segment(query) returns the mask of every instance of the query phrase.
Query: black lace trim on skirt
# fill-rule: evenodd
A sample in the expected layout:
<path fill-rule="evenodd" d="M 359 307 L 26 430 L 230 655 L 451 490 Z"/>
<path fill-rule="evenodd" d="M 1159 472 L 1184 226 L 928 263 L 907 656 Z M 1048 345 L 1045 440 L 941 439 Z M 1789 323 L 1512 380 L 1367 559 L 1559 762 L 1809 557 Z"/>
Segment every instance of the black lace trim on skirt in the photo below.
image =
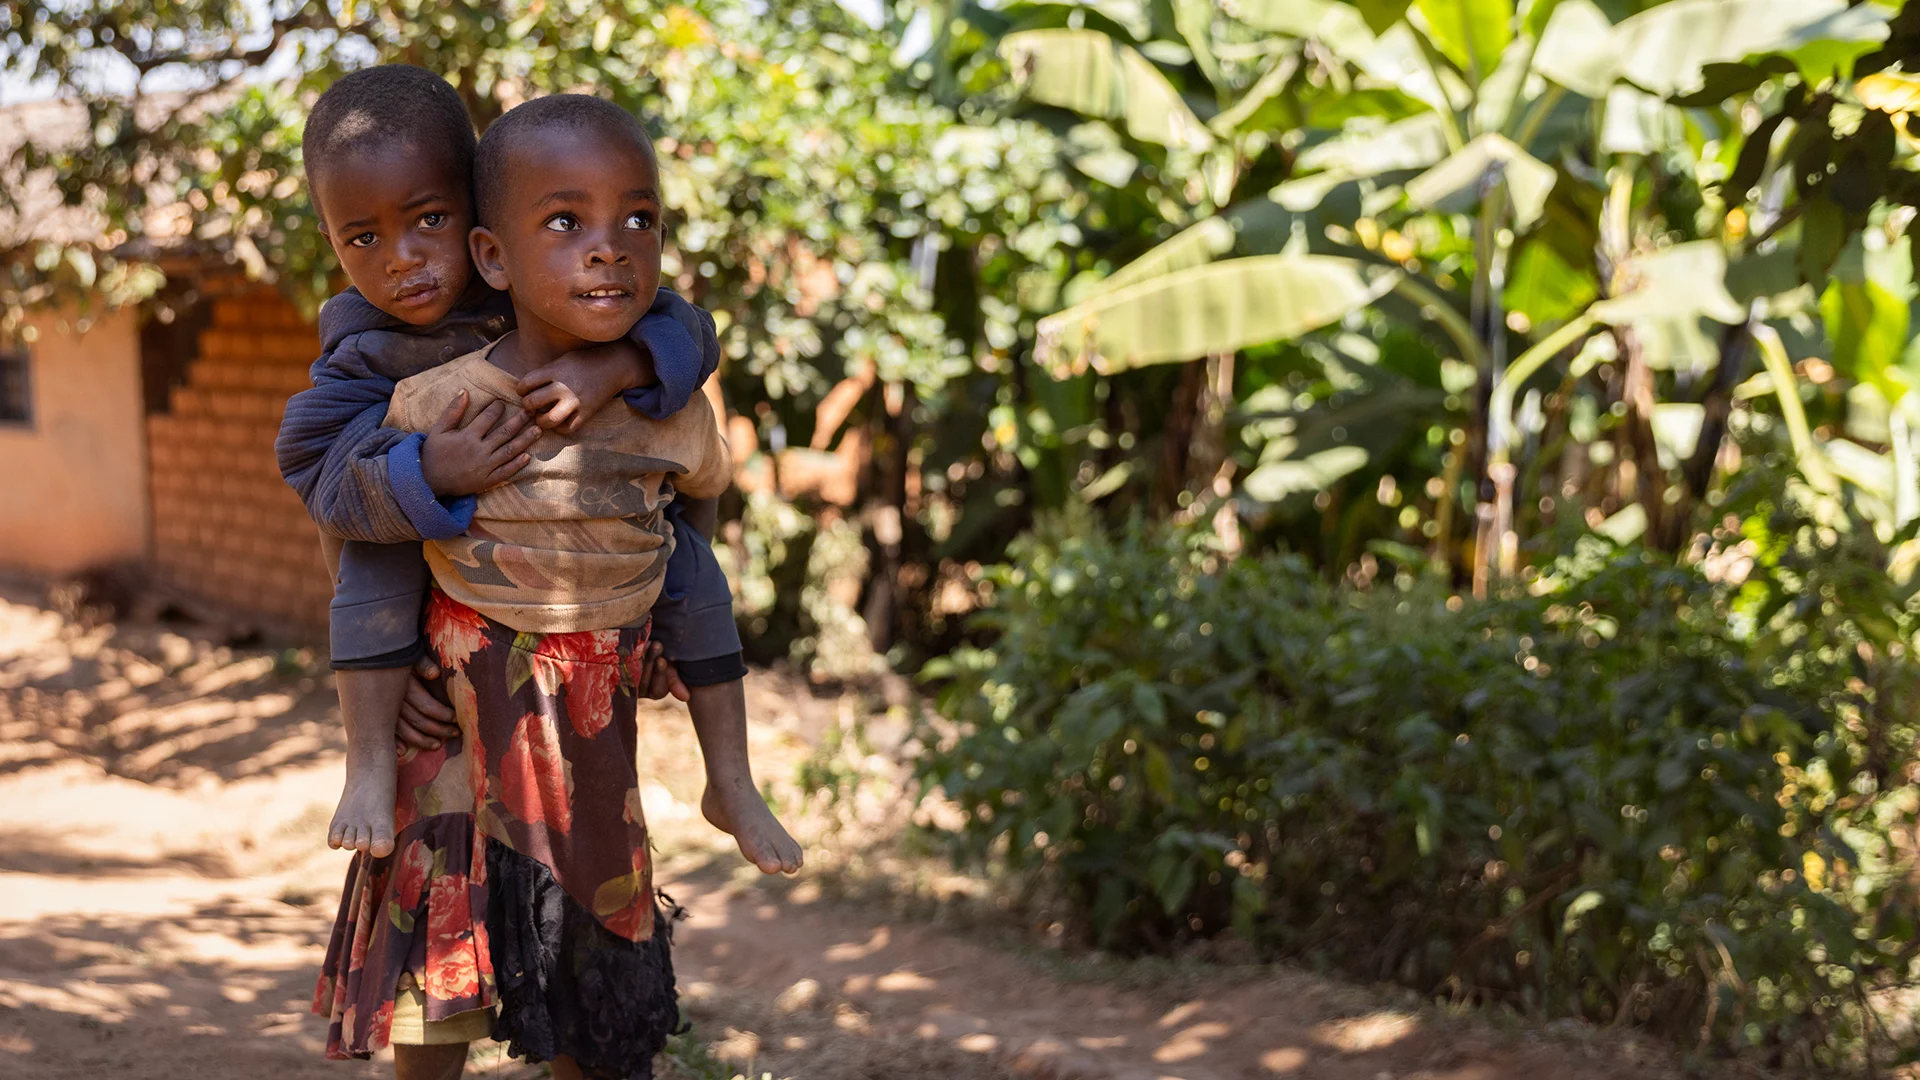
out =
<path fill-rule="evenodd" d="M 488 904 L 486 921 L 501 1010 L 492 1035 L 513 1055 L 536 1063 L 570 1055 L 592 1080 L 654 1080 L 653 1059 L 681 1025 L 670 955 L 670 926 L 680 909 L 656 910 L 654 932 L 646 942 L 632 942 L 609 931 L 561 887 L 545 865 L 494 842 L 487 843 Z"/>

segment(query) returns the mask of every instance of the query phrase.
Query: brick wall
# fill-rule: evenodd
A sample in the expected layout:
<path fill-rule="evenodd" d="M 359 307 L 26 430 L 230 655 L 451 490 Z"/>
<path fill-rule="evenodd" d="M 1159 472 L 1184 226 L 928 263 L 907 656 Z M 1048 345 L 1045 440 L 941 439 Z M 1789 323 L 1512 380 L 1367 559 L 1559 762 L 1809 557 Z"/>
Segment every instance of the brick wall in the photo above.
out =
<path fill-rule="evenodd" d="M 306 633 L 324 631 L 330 590 L 314 527 L 299 499 L 279 476 L 273 446 L 287 398 L 308 386 L 307 371 L 319 348 L 316 330 L 272 290 L 253 289 L 213 299 L 212 323 L 200 334 L 198 358 L 189 367 L 185 384 L 171 390 L 169 411 L 148 417 L 154 563 L 161 579 L 173 588 L 242 619 Z"/>

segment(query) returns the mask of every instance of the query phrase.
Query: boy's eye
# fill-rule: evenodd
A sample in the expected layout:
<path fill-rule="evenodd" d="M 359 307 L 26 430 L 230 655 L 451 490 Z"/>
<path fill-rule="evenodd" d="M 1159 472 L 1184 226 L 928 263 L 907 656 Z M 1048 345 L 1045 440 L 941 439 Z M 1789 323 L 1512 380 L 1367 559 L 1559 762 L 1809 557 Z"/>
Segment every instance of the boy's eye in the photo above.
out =
<path fill-rule="evenodd" d="M 430 212 L 423 215 L 420 221 L 421 225 L 429 229 L 436 229 L 442 226 L 447 221 L 447 215 L 440 212 Z"/>
<path fill-rule="evenodd" d="M 372 246 L 377 240 L 376 235 L 370 232 L 366 232 L 352 237 L 348 242 L 350 246 L 364 248 Z"/>
<path fill-rule="evenodd" d="M 576 230 L 578 226 L 578 220 L 571 213 L 561 213 L 548 218 L 544 226 L 550 230 L 558 232 L 567 232 Z"/>
<path fill-rule="evenodd" d="M 649 212 L 641 211 L 630 215 L 625 223 L 627 228 L 645 231 L 653 227 L 653 217 Z"/>

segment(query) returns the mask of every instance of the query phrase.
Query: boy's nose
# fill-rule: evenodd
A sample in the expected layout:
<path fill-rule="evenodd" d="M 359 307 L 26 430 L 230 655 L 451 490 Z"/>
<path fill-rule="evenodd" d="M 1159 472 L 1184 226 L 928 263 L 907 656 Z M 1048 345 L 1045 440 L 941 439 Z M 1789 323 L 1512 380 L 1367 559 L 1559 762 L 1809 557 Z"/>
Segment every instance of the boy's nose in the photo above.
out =
<path fill-rule="evenodd" d="M 589 265 L 624 264 L 630 261 L 630 256 L 621 246 L 606 237 L 600 237 L 591 245 L 587 256 Z"/>
<path fill-rule="evenodd" d="M 392 253 L 388 261 L 388 272 L 394 275 L 403 274 L 418 268 L 428 260 L 423 246 L 403 241 L 394 245 L 389 249 Z"/>

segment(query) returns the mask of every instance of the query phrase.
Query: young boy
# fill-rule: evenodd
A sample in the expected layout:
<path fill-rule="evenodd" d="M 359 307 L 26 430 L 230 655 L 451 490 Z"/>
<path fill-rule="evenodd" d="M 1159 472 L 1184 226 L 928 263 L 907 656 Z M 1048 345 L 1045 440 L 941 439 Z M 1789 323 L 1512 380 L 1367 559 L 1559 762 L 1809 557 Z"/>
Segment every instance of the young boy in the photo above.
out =
<path fill-rule="evenodd" d="M 517 382 L 518 399 L 468 409 L 468 398 L 455 399 L 423 434 L 382 426 L 394 383 L 480 347 L 513 326 L 506 297 L 475 278 L 465 236 L 473 223 L 471 184 L 475 139 L 464 105 L 448 83 L 424 69 L 392 64 L 346 75 L 316 102 L 303 140 L 309 181 L 321 225 L 353 287 L 325 305 L 321 319 L 325 353 L 313 367 L 314 387 L 290 401 L 278 446 L 283 473 L 306 501 L 338 559 L 332 650 L 350 742 L 347 785 L 330 831 L 331 845 L 387 855 L 394 844 L 394 719 L 403 719 L 402 739 L 423 750 L 452 734 L 449 711 L 409 673 L 425 651 L 418 628 L 427 576 L 419 541 L 457 537 L 471 522 L 475 495 L 516 475 L 541 430 L 578 431 L 617 395 L 647 417 L 663 418 L 681 411 L 718 363 L 711 317 L 664 289 L 622 339 L 560 356 Z M 655 636 L 679 670 L 673 688 L 698 716 L 729 700 L 744 672 L 726 584 L 704 537 L 684 525 L 675 506 L 668 515 L 675 540 L 655 618 Z M 789 838 L 761 828 L 739 836 L 743 853 L 766 873 L 798 869 L 799 851 Z M 704 803 L 714 824 L 727 829 L 726 802 L 711 791 Z M 540 413 L 530 426 L 522 406 Z"/>
<path fill-rule="evenodd" d="M 386 875 L 365 856 L 334 929 L 321 991 L 334 990 L 335 1037 L 346 1054 L 373 1050 L 394 1016 L 391 986 L 422 968 L 425 1016 L 446 1023 L 489 988 L 470 974 L 484 954 L 501 1009 L 490 1033 L 519 1057 L 553 1062 L 555 1077 L 650 1078 L 652 1058 L 679 1022 L 665 922 L 656 906 L 638 784 L 636 705 L 631 669 L 678 539 L 663 512 L 677 492 L 713 497 L 731 481 L 731 461 L 711 410 L 697 405 L 658 419 L 612 407 L 571 432 L 542 431 L 522 472 L 479 493 L 466 531 L 425 545 L 436 587 L 427 613 L 428 638 L 456 709 L 460 738 L 402 789 L 404 871 Z M 474 173 L 480 224 L 470 236 L 474 263 L 489 285 L 509 292 L 517 328 L 487 346 L 399 382 L 386 419 L 404 431 L 433 432 L 466 403 L 513 402 L 526 378 L 563 356 L 626 337 L 656 304 L 661 254 L 659 183 L 650 140 L 635 118 L 598 97 L 559 95 L 527 102 L 494 123 L 481 143 Z M 690 691 L 694 722 L 709 772 L 704 809 L 747 850 L 764 847 L 797 867 L 800 853 L 754 790 L 746 756 L 744 700 L 738 680 Z M 465 1054 L 444 1037 L 452 1076 Z M 471 827 L 442 827 L 463 814 Z"/>

